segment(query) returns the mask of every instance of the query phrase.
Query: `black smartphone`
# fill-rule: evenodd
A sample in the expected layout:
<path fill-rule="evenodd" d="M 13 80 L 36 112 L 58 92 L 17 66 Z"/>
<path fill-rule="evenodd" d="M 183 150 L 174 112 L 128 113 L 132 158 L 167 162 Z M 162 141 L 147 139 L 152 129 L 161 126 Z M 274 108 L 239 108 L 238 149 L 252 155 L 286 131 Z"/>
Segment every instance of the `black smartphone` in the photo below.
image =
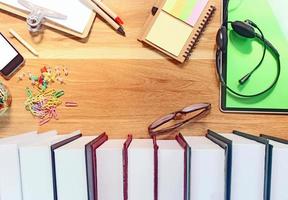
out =
<path fill-rule="evenodd" d="M 2 33 L 0 33 L 0 71 L 4 78 L 8 79 L 12 76 L 14 72 L 16 72 L 18 68 L 22 66 L 24 63 L 24 59 L 23 57 L 10 42 L 6 39 Z"/>

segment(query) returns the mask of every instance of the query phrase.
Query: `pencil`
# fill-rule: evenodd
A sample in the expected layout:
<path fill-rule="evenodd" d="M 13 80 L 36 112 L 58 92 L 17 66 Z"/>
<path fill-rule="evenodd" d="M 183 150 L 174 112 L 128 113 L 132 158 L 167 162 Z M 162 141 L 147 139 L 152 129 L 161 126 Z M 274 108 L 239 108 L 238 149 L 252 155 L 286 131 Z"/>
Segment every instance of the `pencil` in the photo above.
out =
<path fill-rule="evenodd" d="M 13 29 L 9 29 L 9 33 L 14 37 L 25 47 L 33 54 L 36 56 L 39 56 L 38 52 L 27 42 L 15 31 Z"/>
<path fill-rule="evenodd" d="M 120 25 L 123 25 L 124 23 L 122 19 L 114 12 L 112 10 L 99 0 L 91 0 L 93 1 L 103 10 L 114 20 Z"/>
<path fill-rule="evenodd" d="M 99 7 L 97 5 L 94 1 L 93 3 L 92 0 L 86 0 L 87 5 L 88 5 L 98 14 L 106 21 L 115 29 L 116 29 L 118 33 L 124 36 L 126 36 L 125 32 L 122 26 L 121 26 L 117 23 Z"/>

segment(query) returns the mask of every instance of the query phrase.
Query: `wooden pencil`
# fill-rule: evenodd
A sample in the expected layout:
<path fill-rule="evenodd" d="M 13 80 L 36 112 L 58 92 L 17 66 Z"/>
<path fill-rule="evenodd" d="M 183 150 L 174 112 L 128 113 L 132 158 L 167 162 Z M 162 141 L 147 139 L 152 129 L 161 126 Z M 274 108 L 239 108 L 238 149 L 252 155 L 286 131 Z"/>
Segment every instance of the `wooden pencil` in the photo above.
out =
<path fill-rule="evenodd" d="M 9 33 L 14 37 L 25 47 L 33 54 L 36 56 L 39 56 L 39 53 L 27 42 L 15 31 L 13 29 L 9 29 Z"/>

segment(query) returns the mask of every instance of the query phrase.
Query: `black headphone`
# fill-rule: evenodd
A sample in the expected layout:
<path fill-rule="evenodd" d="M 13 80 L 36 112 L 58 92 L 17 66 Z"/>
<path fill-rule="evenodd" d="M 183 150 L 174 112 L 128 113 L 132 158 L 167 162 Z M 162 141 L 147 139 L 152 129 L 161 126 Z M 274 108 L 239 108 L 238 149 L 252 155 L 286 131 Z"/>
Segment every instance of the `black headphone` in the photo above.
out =
<path fill-rule="evenodd" d="M 261 95 L 267 92 L 275 86 L 279 79 L 280 75 L 280 70 L 281 66 L 280 61 L 280 55 L 276 48 L 267 40 L 265 38 L 263 33 L 259 27 L 255 23 L 250 20 L 243 21 L 233 21 L 235 22 L 228 21 L 226 25 L 223 24 L 217 33 L 216 40 L 217 47 L 216 56 L 216 61 L 217 73 L 219 77 L 221 84 L 229 91 L 235 95 L 241 97 L 253 97 Z M 239 80 L 239 84 L 244 85 L 251 76 L 261 65 L 265 57 L 267 48 L 268 47 L 277 63 L 277 73 L 273 81 L 270 86 L 266 89 L 262 91 L 255 94 L 242 94 L 235 91 L 229 87 L 223 77 L 221 70 L 221 63 L 223 54 L 226 55 L 227 45 L 228 44 L 227 27 L 228 24 L 231 24 L 232 30 L 239 35 L 246 38 L 252 39 L 256 39 L 260 40 L 263 44 L 263 53 L 261 58 L 258 64 L 248 73 Z M 259 33 L 256 32 L 255 29 L 258 30 Z"/>

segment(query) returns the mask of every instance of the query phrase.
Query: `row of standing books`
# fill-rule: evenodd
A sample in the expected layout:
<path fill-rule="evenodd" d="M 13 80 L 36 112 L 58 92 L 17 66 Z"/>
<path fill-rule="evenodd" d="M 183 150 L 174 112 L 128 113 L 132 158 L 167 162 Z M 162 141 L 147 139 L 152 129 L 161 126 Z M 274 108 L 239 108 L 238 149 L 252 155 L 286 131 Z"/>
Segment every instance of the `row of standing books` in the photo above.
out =
<path fill-rule="evenodd" d="M 0 200 L 120 200 L 231 200 L 270 200 L 283 200 L 288 199 L 286 189 L 288 177 L 288 141 L 270 136 L 264 135 L 260 137 L 236 131 L 231 134 L 222 134 L 208 130 L 207 136 L 185 136 L 178 134 L 174 140 L 142 139 L 133 139 L 132 135 L 128 135 L 127 139 L 109 139 L 105 133 L 94 136 L 83 136 L 79 130 L 65 135 L 57 135 L 56 130 L 40 134 L 32 132 L 0 139 Z"/>

